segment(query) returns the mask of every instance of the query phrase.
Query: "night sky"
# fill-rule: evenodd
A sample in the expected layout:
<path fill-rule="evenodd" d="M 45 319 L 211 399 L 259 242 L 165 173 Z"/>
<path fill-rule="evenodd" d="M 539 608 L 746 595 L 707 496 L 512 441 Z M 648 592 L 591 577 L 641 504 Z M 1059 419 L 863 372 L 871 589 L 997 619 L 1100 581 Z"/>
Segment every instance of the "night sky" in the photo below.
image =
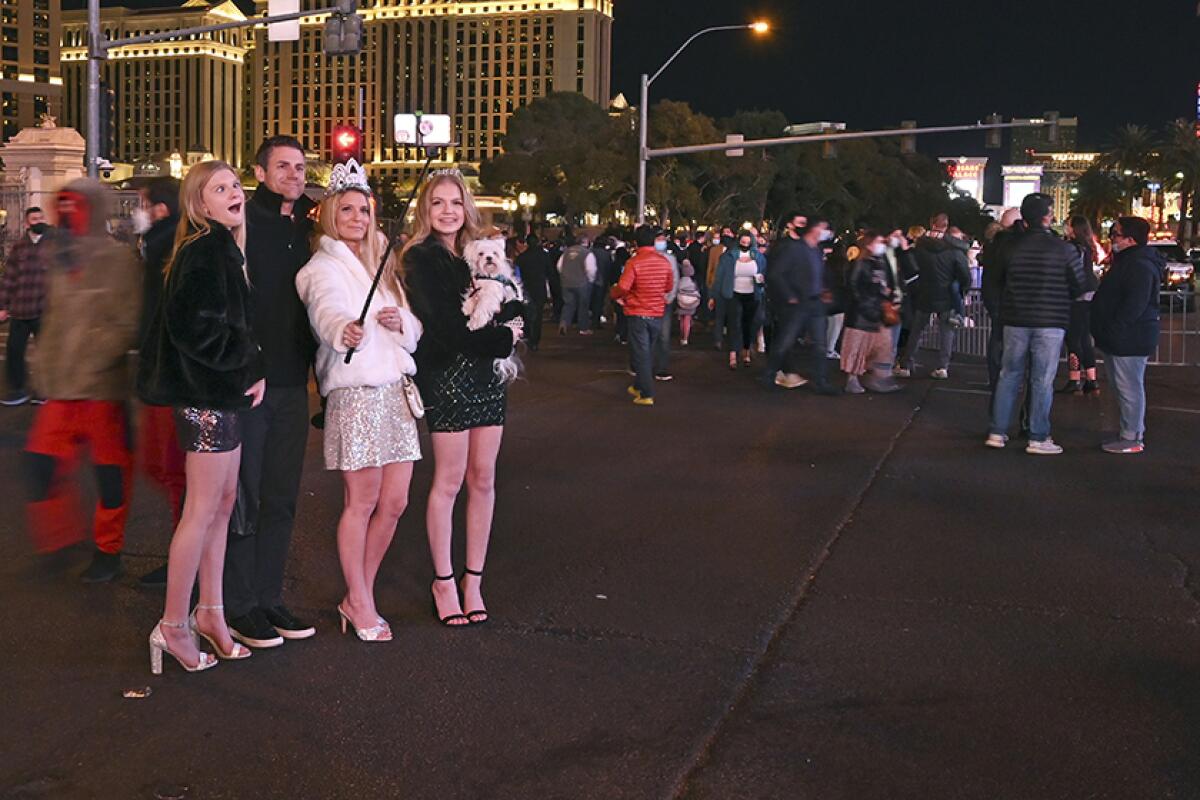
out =
<path fill-rule="evenodd" d="M 696 41 L 651 88 L 651 101 L 667 98 L 686 101 L 713 117 L 749 108 L 778 108 L 794 123 L 823 120 L 846 122 L 850 128 L 895 127 L 903 119 L 916 119 L 921 126 L 975 122 L 990 113 L 1027 117 L 1055 109 L 1080 119 L 1080 147 L 1101 148 L 1117 127 L 1130 121 L 1158 127 L 1176 117 L 1194 118 L 1200 67 L 1200 28 L 1195 0 L 693 0 L 616 0 L 613 86 L 636 103 L 639 73 L 655 71 L 689 35 L 706 26 L 769 19 L 776 29 L 764 40 L 748 32 L 715 32 Z M 921 150 L 946 154 L 985 154 L 982 134 L 921 140 Z"/>

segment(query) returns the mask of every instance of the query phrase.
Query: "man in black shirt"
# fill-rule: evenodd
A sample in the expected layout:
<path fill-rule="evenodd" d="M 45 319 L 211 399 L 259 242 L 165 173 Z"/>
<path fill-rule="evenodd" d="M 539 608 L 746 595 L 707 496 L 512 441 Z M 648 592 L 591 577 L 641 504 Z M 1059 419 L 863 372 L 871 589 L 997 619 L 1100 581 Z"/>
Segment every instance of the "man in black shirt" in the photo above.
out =
<path fill-rule="evenodd" d="M 275 647 L 287 640 L 314 636 L 316 628 L 296 618 L 282 601 L 283 579 L 294 521 L 308 430 L 308 380 L 316 349 L 305 308 L 295 289 L 295 275 L 310 257 L 309 238 L 313 228 L 309 215 L 315 204 L 304 195 L 306 166 L 303 146 L 293 137 L 279 136 L 265 140 L 257 152 L 255 170 L 260 185 L 246 206 L 247 228 L 246 260 L 253 301 L 252 324 L 265 358 L 267 391 L 262 405 L 243 414 L 243 440 L 238 502 L 231 521 L 224 577 L 226 613 L 232 636 L 249 647 Z"/>
<path fill-rule="evenodd" d="M 515 260 L 515 264 L 519 271 L 525 293 L 527 305 L 525 335 L 530 350 L 537 351 L 540 345 L 544 308 L 547 298 L 547 283 L 550 273 L 555 271 L 549 256 L 542 247 L 537 236 L 531 233 L 526 238 L 524 251 L 519 254 Z"/>

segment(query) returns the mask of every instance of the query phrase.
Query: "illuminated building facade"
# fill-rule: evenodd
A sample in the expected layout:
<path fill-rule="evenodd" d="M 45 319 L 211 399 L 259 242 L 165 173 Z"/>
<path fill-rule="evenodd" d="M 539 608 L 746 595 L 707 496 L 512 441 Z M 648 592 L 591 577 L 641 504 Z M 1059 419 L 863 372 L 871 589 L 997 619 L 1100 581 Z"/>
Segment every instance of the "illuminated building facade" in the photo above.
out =
<path fill-rule="evenodd" d="M 1058 140 L 1052 144 L 1049 140 L 1049 129 L 1045 127 L 1018 127 L 1012 129 L 1011 140 L 1010 165 L 1025 165 L 1033 163 L 1033 153 L 1047 151 L 1053 149 L 1063 151 L 1073 151 L 1078 143 L 1078 117 L 1064 118 L 1059 119 Z M 1013 119 L 1013 123 L 1040 123 L 1042 119 L 1019 119 Z"/>
<path fill-rule="evenodd" d="M 984 157 L 962 157 L 946 157 L 938 159 L 945 168 L 954 188 L 972 197 L 981 204 L 985 202 L 984 197 L 985 176 L 988 158 Z"/>
<path fill-rule="evenodd" d="M 22 129 L 38 124 L 43 114 L 58 115 L 64 80 L 60 74 L 61 0 L 0 0 L 0 113 L 0 140 L 6 141 Z"/>
<path fill-rule="evenodd" d="M 420 165 L 414 150 L 393 144 L 392 120 L 397 113 L 451 114 L 458 148 L 443 156 L 468 168 L 499 154 L 509 115 L 518 108 L 553 91 L 578 92 L 605 106 L 610 98 L 612 0 L 525 0 L 519 3 L 484 0 L 367 0 L 359 11 L 365 21 L 365 47 L 357 57 L 328 57 L 322 54 L 320 19 L 303 19 L 298 42 L 270 42 L 260 33 L 251 57 L 251 138 L 257 140 L 274 133 L 293 134 L 325 159 L 330 157 L 332 129 L 346 122 L 362 128 L 368 173 L 397 180 L 412 176 Z M 325 5 L 317 0 L 302 0 L 302 9 Z M 259 12 L 266 11 L 266 0 L 255 0 Z"/>
<path fill-rule="evenodd" d="M 101 81 L 113 91 L 112 162 L 138 163 L 164 160 L 170 153 L 205 152 L 240 167 L 245 151 L 245 66 L 251 42 L 247 29 L 233 29 L 184 40 L 112 48 L 101 68 Z M 232 0 L 213 6 L 201 0 L 191 0 L 178 8 L 137 10 L 115 7 L 101 10 L 101 22 L 107 39 L 116 39 L 182 28 L 225 23 L 245 19 Z M 64 14 L 62 36 L 62 65 L 65 88 L 63 115 L 66 124 L 84 133 L 86 128 L 86 11 L 74 11 Z"/>

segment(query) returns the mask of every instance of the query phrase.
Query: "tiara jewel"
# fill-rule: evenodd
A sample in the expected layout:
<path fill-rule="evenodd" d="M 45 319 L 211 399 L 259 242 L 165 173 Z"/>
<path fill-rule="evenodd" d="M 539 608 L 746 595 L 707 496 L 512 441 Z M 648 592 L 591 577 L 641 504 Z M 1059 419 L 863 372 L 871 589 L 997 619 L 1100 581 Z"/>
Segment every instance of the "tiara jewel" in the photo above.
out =
<path fill-rule="evenodd" d="M 366 174 L 357 161 L 351 159 L 343 164 L 338 164 L 333 167 L 325 194 L 326 198 L 350 190 L 359 190 L 371 195 L 371 190 L 368 183 Z"/>
<path fill-rule="evenodd" d="M 462 178 L 462 172 L 457 168 L 442 168 L 440 169 L 434 170 L 430 173 L 430 177 L 449 176 Z"/>

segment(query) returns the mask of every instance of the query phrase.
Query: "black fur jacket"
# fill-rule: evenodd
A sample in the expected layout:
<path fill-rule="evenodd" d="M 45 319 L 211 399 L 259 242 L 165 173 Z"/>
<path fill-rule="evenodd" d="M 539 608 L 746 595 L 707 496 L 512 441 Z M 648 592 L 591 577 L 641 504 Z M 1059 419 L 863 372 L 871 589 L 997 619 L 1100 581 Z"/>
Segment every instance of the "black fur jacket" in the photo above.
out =
<path fill-rule="evenodd" d="M 243 268 L 244 258 L 229 230 L 210 219 L 211 231 L 183 248 L 176 257 L 159 304 L 151 320 L 140 357 L 137 386 L 142 401 L 154 405 L 229 410 L 248 408 L 251 400 L 244 392 L 264 376 L 264 363 L 261 350 L 250 327 L 251 295 Z"/>
<path fill-rule="evenodd" d="M 468 264 L 463 259 L 453 255 L 433 236 L 410 248 L 404 255 L 404 270 L 411 308 L 422 324 L 424 331 L 415 355 L 418 366 L 418 378 L 426 368 L 435 369 L 448 365 L 460 354 L 487 361 L 487 372 L 491 371 L 490 359 L 505 358 L 512 354 L 514 347 L 512 331 L 501 323 L 523 316 L 524 307 L 519 301 L 506 303 L 494 323 L 476 331 L 469 330 L 462 309 L 463 298 L 472 285 Z"/>

